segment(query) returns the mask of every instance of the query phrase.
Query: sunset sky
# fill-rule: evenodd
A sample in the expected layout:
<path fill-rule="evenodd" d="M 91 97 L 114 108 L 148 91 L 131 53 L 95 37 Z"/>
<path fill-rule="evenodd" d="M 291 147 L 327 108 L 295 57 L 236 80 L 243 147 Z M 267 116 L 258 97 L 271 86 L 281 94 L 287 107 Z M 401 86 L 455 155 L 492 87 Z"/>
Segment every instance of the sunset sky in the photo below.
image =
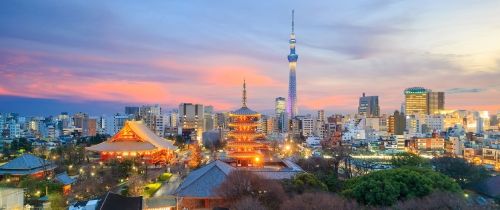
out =
<path fill-rule="evenodd" d="M 408 87 L 419 86 L 446 93 L 446 108 L 455 109 L 486 110 L 496 113 L 500 108 L 500 1 L 434 1 L 289 1 L 164 1 L 42 1 L 0 0 L 0 112 L 18 112 L 26 114 L 54 114 L 61 111 L 82 111 L 98 114 L 121 112 L 124 105 L 157 104 L 172 108 L 183 102 L 201 103 L 214 106 L 216 110 L 225 111 L 241 106 L 241 87 L 243 79 L 247 80 L 249 107 L 262 111 L 272 110 L 276 96 L 287 97 L 288 67 L 287 60 L 291 10 L 295 7 L 298 62 L 297 68 L 298 100 L 300 113 L 323 108 L 329 112 L 354 112 L 357 108 L 358 98 L 364 91 L 368 95 L 378 95 L 382 112 L 389 112 L 400 107 L 403 100 L 403 90 Z"/>

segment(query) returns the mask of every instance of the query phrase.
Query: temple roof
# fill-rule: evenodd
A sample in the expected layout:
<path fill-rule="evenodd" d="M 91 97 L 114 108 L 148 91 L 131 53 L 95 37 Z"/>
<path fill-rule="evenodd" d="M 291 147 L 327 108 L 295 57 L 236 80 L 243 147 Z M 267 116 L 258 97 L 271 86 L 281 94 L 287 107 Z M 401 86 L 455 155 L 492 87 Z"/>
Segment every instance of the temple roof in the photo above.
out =
<path fill-rule="evenodd" d="M 303 172 L 303 170 L 298 166 L 290 161 L 283 161 L 285 167 L 279 170 L 260 168 L 236 168 L 220 160 L 216 160 L 196 170 L 192 171 L 180 185 L 175 192 L 175 195 L 182 197 L 212 198 L 218 197 L 215 191 L 226 179 L 231 172 L 235 170 L 248 170 L 266 179 L 275 179 L 273 180 L 289 179 L 298 173 Z"/>
<path fill-rule="evenodd" d="M 129 151 L 135 151 L 139 152 L 144 151 L 149 151 L 159 149 L 175 150 L 177 147 L 173 145 L 173 143 L 156 135 L 153 131 L 146 127 L 142 121 L 127 121 L 122 129 L 116 134 L 112 137 L 106 141 L 99 144 L 88 147 L 85 149 L 92 151 L 122 152 Z"/>
<path fill-rule="evenodd" d="M 142 196 L 136 197 L 128 197 L 117 194 L 110 192 L 108 192 L 104 198 L 100 201 L 99 206 L 101 206 L 95 209 L 106 210 L 118 210 L 116 209 L 125 210 L 138 210 L 142 209 L 143 205 L 143 201 Z"/>
<path fill-rule="evenodd" d="M 68 185 L 73 184 L 76 180 L 68 176 L 67 172 L 62 172 L 62 173 L 55 175 L 56 182 L 57 181 L 61 183 L 64 185 Z"/>
<path fill-rule="evenodd" d="M 31 154 L 26 153 L 16 158 L 1 166 L 0 167 L 0 175 L 6 174 L 17 175 L 24 175 L 33 174 L 42 171 L 52 170 L 56 167 L 51 161 L 45 160 L 36 156 Z"/>
<path fill-rule="evenodd" d="M 258 115 L 259 113 L 250 109 L 247 107 L 241 107 L 241 108 L 232 112 L 231 113 L 231 114 L 236 115 Z"/>
<path fill-rule="evenodd" d="M 214 191 L 226 178 L 229 174 L 231 172 L 235 169 L 226 163 L 219 160 L 216 160 L 196 170 L 192 171 L 180 185 L 174 193 L 179 196 L 196 197 L 218 197 Z"/>

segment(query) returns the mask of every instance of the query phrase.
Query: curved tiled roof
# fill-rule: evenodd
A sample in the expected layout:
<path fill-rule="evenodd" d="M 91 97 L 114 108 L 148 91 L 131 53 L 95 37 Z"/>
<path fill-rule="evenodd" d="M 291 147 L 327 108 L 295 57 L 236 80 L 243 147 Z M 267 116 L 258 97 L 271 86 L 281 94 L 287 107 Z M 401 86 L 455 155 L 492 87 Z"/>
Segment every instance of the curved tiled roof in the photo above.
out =
<path fill-rule="evenodd" d="M 226 178 L 229 174 L 231 172 L 235 169 L 226 163 L 219 160 L 216 160 L 198 169 L 191 172 L 176 190 L 175 194 L 179 196 L 200 197 L 217 197 L 214 191 Z"/>
<path fill-rule="evenodd" d="M 45 160 L 34 155 L 26 153 L 16 158 L 1 166 L 0 167 L 0 174 L 22 175 L 33 174 L 42 171 L 52 170 L 56 167 L 51 161 Z"/>
<path fill-rule="evenodd" d="M 0 169 L 11 170 L 23 170 L 32 169 L 45 166 L 51 164 L 51 162 L 43 159 L 31 154 L 26 153 L 10 161 L 4 165 L 0 166 Z"/>
<path fill-rule="evenodd" d="M 238 115 L 255 115 L 260 113 L 257 112 L 252 110 L 247 107 L 241 107 L 241 108 L 232 112 L 231 113 L 231 114 Z"/>
<path fill-rule="evenodd" d="M 160 137 L 148 128 L 146 126 L 142 121 L 127 121 L 122 129 L 126 129 L 130 128 L 133 133 L 139 138 L 138 141 L 131 141 L 116 139 L 113 137 L 102 143 L 85 148 L 91 151 L 146 151 L 157 149 L 162 149 L 175 150 L 178 148 L 173 145 L 172 141 L 169 141 Z"/>

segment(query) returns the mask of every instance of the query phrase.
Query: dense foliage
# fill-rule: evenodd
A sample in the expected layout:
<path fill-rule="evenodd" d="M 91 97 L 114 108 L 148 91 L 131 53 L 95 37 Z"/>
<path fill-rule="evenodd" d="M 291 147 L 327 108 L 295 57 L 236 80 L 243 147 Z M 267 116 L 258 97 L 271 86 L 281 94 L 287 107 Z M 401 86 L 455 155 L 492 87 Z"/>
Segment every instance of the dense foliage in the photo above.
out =
<path fill-rule="evenodd" d="M 428 169 L 414 168 L 400 168 L 373 172 L 365 176 L 357 177 L 347 181 L 346 185 L 342 193 L 346 196 L 356 199 L 359 203 L 370 205 L 374 205 L 391 206 L 399 200 L 403 200 L 418 197 L 426 196 L 435 191 L 441 191 L 458 192 L 461 190 L 458 184 L 452 179 L 444 175 Z"/>
<path fill-rule="evenodd" d="M 294 192 L 299 193 L 319 191 L 327 191 L 328 189 L 327 185 L 320 180 L 314 175 L 311 173 L 301 173 L 296 175 L 292 178 L 292 179 L 284 181 L 284 185 L 288 192 Z"/>
<path fill-rule="evenodd" d="M 393 166 L 397 168 L 404 167 L 429 167 L 429 161 L 415 154 L 409 153 L 401 153 L 394 155 L 391 160 L 392 167 Z"/>
<path fill-rule="evenodd" d="M 477 166 L 469 163 L 465 160 L 460 158 L 444 157 L 435 158 L 431 161 L 432 165 L 435 170 L 444 174 L 454 179 L 463 187 L 468 184 L 480 181 L 490 176 L 490 172 L 488 172 L 485 168 L 481 166 Z"/>

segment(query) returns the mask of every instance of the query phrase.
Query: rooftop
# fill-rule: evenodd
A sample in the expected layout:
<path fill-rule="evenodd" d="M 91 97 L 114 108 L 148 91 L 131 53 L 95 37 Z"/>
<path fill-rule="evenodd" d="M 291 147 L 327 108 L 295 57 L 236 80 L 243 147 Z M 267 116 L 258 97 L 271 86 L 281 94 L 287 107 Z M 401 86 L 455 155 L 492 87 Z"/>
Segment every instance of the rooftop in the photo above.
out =
<path fill-rule="evenodd" d="M 27 175 L 36 173 L 42 171 L 52 170 L 57 167 L 50 161 L 45 160 L 36 156 L 31 154 L 26 153 L 16 158 L 1 166 L 0 167 L 0 175 L 8 174 L 15 175 Z"/>

